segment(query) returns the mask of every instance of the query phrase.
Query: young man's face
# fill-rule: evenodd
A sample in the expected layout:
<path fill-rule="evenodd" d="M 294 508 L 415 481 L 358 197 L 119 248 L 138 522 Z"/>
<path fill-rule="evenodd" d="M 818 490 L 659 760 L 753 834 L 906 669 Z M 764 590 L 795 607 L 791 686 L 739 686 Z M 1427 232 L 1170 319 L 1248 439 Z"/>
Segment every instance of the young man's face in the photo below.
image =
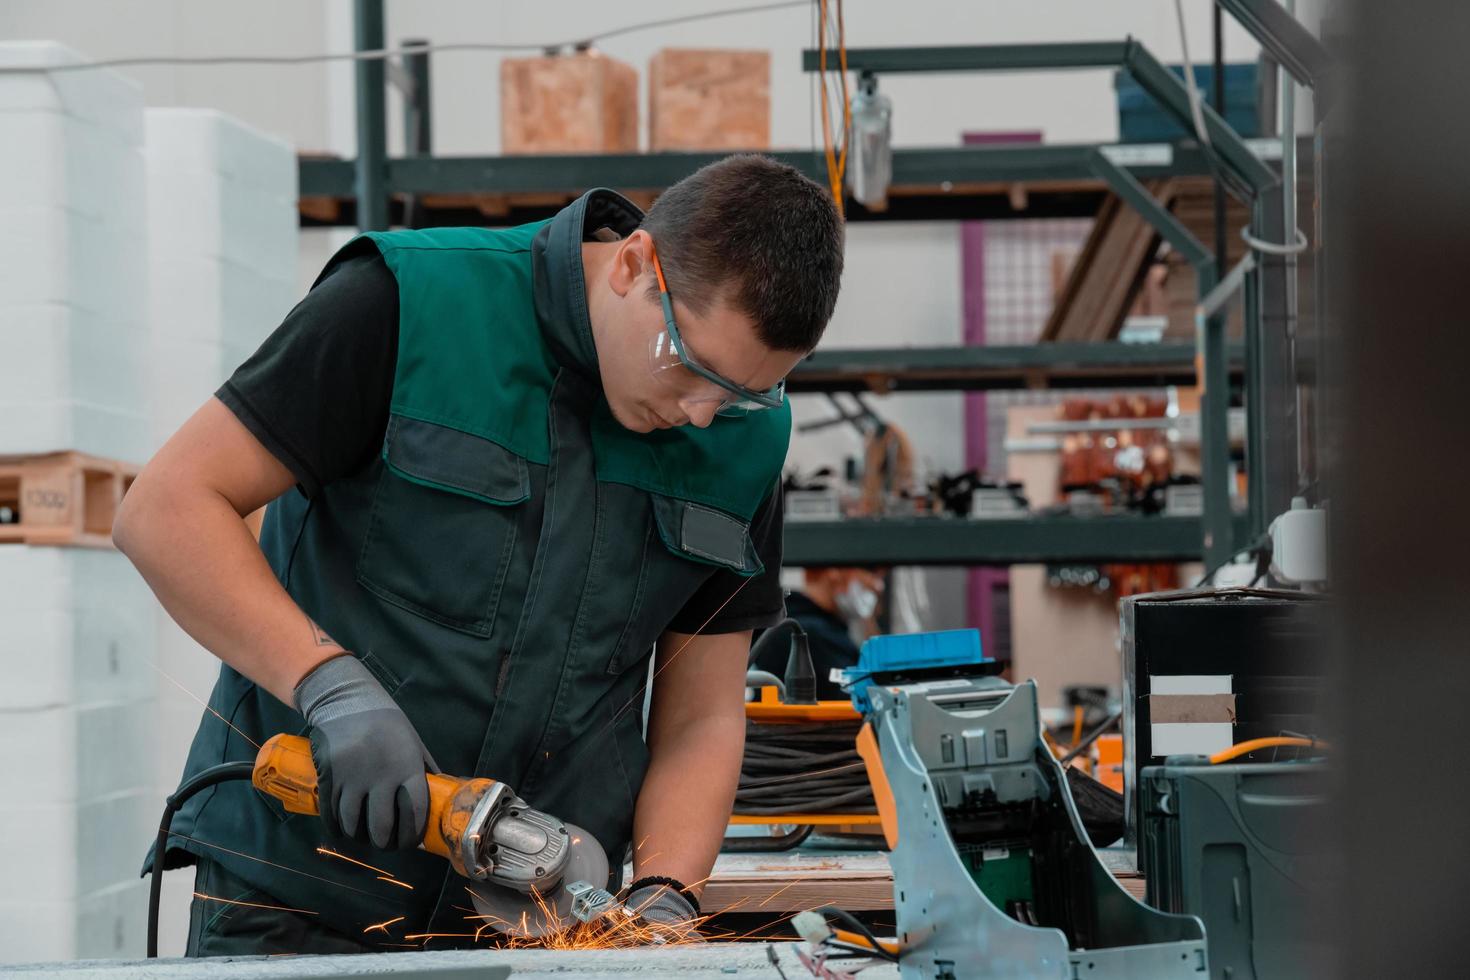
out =
<path fill-rule="evenodd" d="M 654 280 L 651 240 L 640 230 L 620 244 L 608 268 L 589 284 L 589 306 L 604 392 L 614 417 L 627 429 L 640 432 L 691 424 L 701 428 L 709 425 L 723 404 L 734 397 L 730 392 L 686 367 L 671 346 L 661 303 L 651 289 Z M 777 385 L 804 356 L 801 352 L 773 351 L 759 340 L 752 319 L 718 299 L 699 315 L 671 294 L 677 330 L 685 352 L 704 368 L 748 389 L 763 393 Z"/>

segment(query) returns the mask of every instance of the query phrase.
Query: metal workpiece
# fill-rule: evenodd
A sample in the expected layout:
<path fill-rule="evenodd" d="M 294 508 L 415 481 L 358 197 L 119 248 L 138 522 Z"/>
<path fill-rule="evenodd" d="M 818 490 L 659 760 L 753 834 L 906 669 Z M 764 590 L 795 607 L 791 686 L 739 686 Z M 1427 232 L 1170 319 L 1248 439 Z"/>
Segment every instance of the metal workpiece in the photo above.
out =
<path fill-rule="evenodd" d="M 4 966 L 6 976 L 24 980 L 187 980 L 206 976 L 213 980 L 343 980 L 368 976 L 384 980 L 545 980 L 631 980 L 719 980 L 775 977 L 766 948 L 771 945 L 790 980 L 801 977 L 793 943 L 724 943 L 704 945 L 671 945 L 629 950 L 490 949 L 454 951 L 398 952 L 320 956 L 273 956 L 127 961 L 90 960 L 62 963 Z M 896 968 L 882 964 L 863 970 L 864 980 L 888 980 L 899 975 Z"/>
<path fill-rule="evenodd" d="M 974 677 L 867 688 L 882 766 L 895 804 L 898 842 L 892 853 L 897 928 L 904 951 L 899 967 L 904 978 L 1033 979 L 1204 977 L 1207 969 L 1204 928 L 1197 917 L 1162 913 L 1138 902 L 1117 882 L 1092 849 L 1062 770 L 1041 739 L 1034 682 L 1012 687 L 995 678 Z"/>

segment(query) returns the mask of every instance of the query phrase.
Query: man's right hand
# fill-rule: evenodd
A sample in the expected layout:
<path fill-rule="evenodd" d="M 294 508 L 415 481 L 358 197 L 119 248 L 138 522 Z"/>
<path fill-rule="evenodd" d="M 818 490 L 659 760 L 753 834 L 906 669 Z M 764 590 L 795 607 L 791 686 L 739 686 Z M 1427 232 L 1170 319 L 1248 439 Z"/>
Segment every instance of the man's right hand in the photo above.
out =
<path fill-rule="evenodd" d="M 312 757 L 317 770 L 320 815 L 329 834 L 387 850 L 413 848 L 422 842 L 427 818 L 429 795 L 425 772 L 440 772 L 406 715 L 360 661 L 349 654 L 329 658 L 307 674 L 295 688 L 295 703 L 311 727 Z"/>

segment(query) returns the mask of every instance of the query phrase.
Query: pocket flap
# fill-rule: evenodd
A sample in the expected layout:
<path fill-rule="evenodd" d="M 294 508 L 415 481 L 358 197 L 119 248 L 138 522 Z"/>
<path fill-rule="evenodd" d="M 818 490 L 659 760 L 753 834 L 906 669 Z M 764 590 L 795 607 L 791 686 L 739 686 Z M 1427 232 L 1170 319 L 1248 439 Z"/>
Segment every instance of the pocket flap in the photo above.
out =
<path fill-rule="evenodd" d="M 388 424 L 382 458 L 393 473 L 409 481 L 501 506 L 517 504 L 530 498 L 529 467 L 524 459 L 490 440 L 452 428 L 399 415 L 391 415 Z"/>
<path fill-rule="evenodd" d="M 672 552 L 688 559 L 729 569 L 743 576 L 753 576 L 763 571 L 764 567 L 751 540 L 749 524 L 725 512 L 688 501 L 651 493 L 653 509 L 660 536 L 665 546 Z"/>

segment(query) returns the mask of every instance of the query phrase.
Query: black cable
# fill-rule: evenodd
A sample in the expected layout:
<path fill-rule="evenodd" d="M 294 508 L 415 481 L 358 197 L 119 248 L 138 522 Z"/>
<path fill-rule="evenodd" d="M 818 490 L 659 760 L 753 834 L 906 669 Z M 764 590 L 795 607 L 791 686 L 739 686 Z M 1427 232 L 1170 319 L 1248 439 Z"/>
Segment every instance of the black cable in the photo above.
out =
<path fill-rule="evenodd" d="M 1226 559 L 1207 571 L 1195 585 L 1194 589 L 1202 588 L 1207 582 L 1211 582 L 1216 574 L 1234 561 L 1240 555 L 1265 549 L 1269 547 L 1269 532 L 1262 534 L 1247 545 L 1235 551 Z"/>
<path fill-rule="evenodd" d="M 744 853 L 775 852 L 789 850 L 802 844 L 815 830 L 814 825 L 807 824 L 798 826 L 789 833 L 778 836 L 759 836 L 725 837 L 721 847 L 722 853 Z"/>
<path fill-rule="evenodd" d="M 220 764 L 202 771 L 188 780 L 168 798 L 161 820 L 152 862 L 147 931 L 147 958 L 157 958 L 158 926 L 161 896 L 161 885 L 172 820 L 187 800 L 202 790 L 226 781 L 251 778 L 254 770 L 254 761 L 241 761 Z"/>
<path fill-rule="evenodd" d="M 805 635 L 805 631 L 801 624 L 793 618 L 786 617 L 773 626 L 765 630 L 761 635 L 752 645 L 748 655 L 747 666 L 754 664 L 757 658 L 769 648 L 774 647 L 777 639 L 781 636 L 784 630 L 789 629 L 798 634 Z"/>
<path fill-rule="evenodd" d="M 1087 748 L 1101 736 L 1120 721 L 1123 713 L 1119 711 L 1111 715 L 1103 722 L 1087 734 L 1073 746 L 1057 761 L 1064 766 Z"/>
<path fill-rule="evenodd" d="M 748 721 L 742 770 L 736 795 L 735 814 L 778 816 L 785 813 L 851 812 L 868 814 L 877 812 L 864 761 L 856 753 L 855 743 L 861 721 L 817 724 L 765 724 Z"/>
<path fill-rule="evenodd" d="M 825 905 L 813 910 L 825 917 L 834 917 L 839 919 L 853 931 L 860 935 L 872 945 L 872 952 L 875 956 L 895 963 L 899 961 L 899 957 L 885 949 L 880 941 L 864 923 L 851 913 L 834 905 Z"/>

